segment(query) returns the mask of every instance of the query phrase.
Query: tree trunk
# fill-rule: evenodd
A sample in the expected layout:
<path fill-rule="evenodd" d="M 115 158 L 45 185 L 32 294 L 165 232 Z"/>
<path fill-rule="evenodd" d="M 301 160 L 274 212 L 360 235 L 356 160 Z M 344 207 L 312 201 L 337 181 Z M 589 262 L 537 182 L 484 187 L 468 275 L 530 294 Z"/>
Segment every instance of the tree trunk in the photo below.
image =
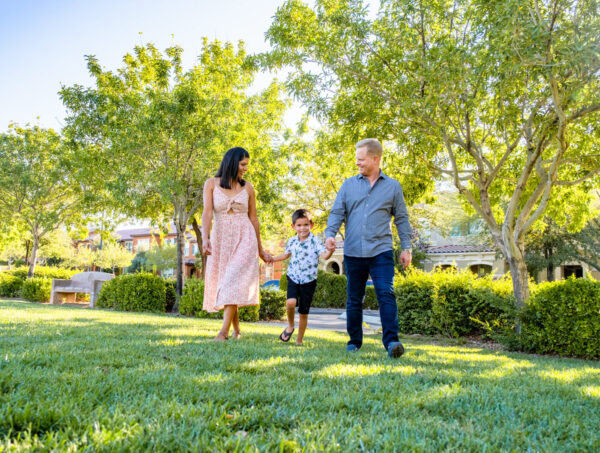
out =
<path fill-rule="evenodd" d="M 177 231 L 177 251 L 176 292 L 176 300 L 172 310 L 173 313 L 178 313 L 179 309 L 179 301 L 182 294 L 183 286 L 183 275 L 184 269 L 183 260 L 184 256 L 185 234 L 185 227 L 182 229 L 178 222 L 175 222 L 176 227 Z"/>
<path fill-rule="evenodd" d="M 201 231 L 200 227 L 194 215 L 192 218 L 192 225 L 194 230 L 198 245 L 198 249 L 201 257 L 201 267 L 200 274 L 203 281 L 205 277 L 205 273 L 207 256 L 202 253 L 202 244 L 203 246 Z"/>
<path fill-rule="evenodd" d="M 30 264 L 28 274 L 28 278 L 34 278 L 37 256 L 39 244 L 39 239 L 38 235 L 34 235 L 33 238 L 33 242 L 32 246 Z"/>
<path fill-rule="evenodd" d="M 529 275 L 527 269 L 525 258 L 525 253 L 523 244 L 516 241 L 512 229 L 507 227 L 505 223 L 502 232 L 502 240 L 504 244 L 503 251 L 508 262 L 510 270 L 513 287 L 513 293 L 516 299 L 516 309 L 523 309 L 529 297 Z M 516 334 L 521 334 L 521 323 L 517 317 L 515 327 Z"/>
<path fill-rule="evenodd" d="M 30 240 L 25 240 L 26 251 L 25 260 L 25 264 L 28 265 L 30 264 L 29 258 L 30 248 Z"/>

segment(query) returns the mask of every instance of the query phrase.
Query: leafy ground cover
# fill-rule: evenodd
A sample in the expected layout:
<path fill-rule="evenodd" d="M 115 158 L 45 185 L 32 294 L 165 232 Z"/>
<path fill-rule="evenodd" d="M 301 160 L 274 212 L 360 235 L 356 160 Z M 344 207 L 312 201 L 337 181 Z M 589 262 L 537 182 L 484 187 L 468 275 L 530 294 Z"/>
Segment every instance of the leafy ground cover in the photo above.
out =
<path fill-rule="evenodd" d="M 222 344 L 210 341 L 221 322 L 156 314 L 128 313 L 0 300 L 0 449 L 12 450 L 175 451 L 189 450 L 210 451 L 508 451 L 591 451 L 600 449 L 600 363 L 592 361 L 552 358 L 450 345 L 432 344 L 426 340 L 406 339 L 407 353 L 397 361 L 386 358 L 377 336 L 368 337 L 360 353 L 348 355 L 344 350 L 346 335 L 324 331 L 309 331 L 305 347 L 300 348 L 278 342 L 279 327 L 245 323 L 243 339 Z"/>

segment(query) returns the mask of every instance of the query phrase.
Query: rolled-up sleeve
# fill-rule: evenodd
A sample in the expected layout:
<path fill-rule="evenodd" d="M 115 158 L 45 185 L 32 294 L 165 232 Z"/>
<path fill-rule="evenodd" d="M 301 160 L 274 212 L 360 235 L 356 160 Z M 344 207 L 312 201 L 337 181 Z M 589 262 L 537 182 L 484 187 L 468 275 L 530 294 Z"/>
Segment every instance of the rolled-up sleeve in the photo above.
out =
<path fill-rule="evenodd" d="M 402 250 L 411 249 L 411 244 L 412 229 L 409 222 L 409 218 L 401 186 L 398 182 L 395 193 L 393 211 L 394 220 L 401 243 Z"/>
<path fill-rule="evenodd" d="M 345 199 L 346 183 L 344 183 L 338 192 L 336 197 L 332 208 L 328 218 L 327 225 L 325 232 L 325 238 L 331 237 L 335 238 L 342 224 L 346 218 L 347 213 L 346 208 Z"/>

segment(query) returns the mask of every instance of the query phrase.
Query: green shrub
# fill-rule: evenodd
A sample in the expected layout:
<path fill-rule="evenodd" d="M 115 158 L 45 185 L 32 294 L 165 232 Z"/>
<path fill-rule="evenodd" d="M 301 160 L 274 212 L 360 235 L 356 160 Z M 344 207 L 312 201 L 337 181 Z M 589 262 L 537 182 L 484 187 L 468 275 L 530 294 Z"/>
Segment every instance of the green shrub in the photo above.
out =
<path fill-rule="evenodd" d="M 6 272 L 0 272 L 0 297 L 18 297 L 21 295 L 21 291 L 22 285 L 24 280 L 16 276 L 10 274 Z"/>
<path fill-rule="evenodd" d="M 285 273 L 283 273 L 279 281 L 279 289 L 282 291 L 287 292 L 287 274 Z"/>
<path fill-rule="evenodd" d="M 70 279 L 74 274 L 79 273 L 79 271 L 57 267 L 49 266 L 36 266 L 35 271 L 35 277 L 41 277 L 53 279 Z M 24 280 L 26 279 L 28 274 L 29 268 L 24 266 L 25 267 L 20 267 L 10 271 L 4 271 L 7 273 L 15 276 Z"/>
<path fill-rule="evenodd" d="M 98 307 L 111 307 L 118 310 L 141 312 L 149 311 L 154 312 L 165 312 L 166 302 L 166 288 L 164 280 L 160 277 L 147 273 L 141 273 L 137 274 L 129 274 L 116 277 L 109 281 L 104 283 L 99 296 Z"/>
<path fill-rule="evenodd" d="M 403 333 L 417 333 L 430 335 L 439 333 L 454 337 L 473 334 L 486 333 L 486 326 L 491 326 L 499 330 L 507 328 L 512 322 L 512 309 L 514 305 L 509 280 L 493 281 L 491 276 L 479 278 L 470 271 L 452 272 L 444 271 L 428 273 L 415 270 L 397 279 L 395 290 L 399 311 L 399 327 Z"/>
<path fill-rule="evenodd" d="M 50 300 L 52 280 L 50 278 L 40 277 L 33 277 L 35 278 L 28 279 L 23 282 L 21 290 L 23 298 L 30 301 L 45 302 Z"/>
<path fill-rule="evenodd" d="M 260 299 L 259 320 L 279 320 L 285 317 L 286 311 L 286 293 L 279 290 L 260 289 Z"/>
<path fill-rule="evenodd" d="M 165 310 L 168 314 L 172 311 L 176 301 L 176 279 L 169 279 L 165 280 L 165 284 L 166 290 L 165 297 L 166 301 Z"/>
<path fill-rule="evenodd" d="M 377 310 L 378 308 L 378 303 L 376 295 L 376 292 L 373 286 L 368 286 L 366 287 L 365 298 L 363 304 L 363 308 L 366 309 Z"/>
<path fill-rule="evenodd" d="M 345 308 L 347 297 L 347 276 L 319 270 L 318 272 L 317 283 L 312 305 L 313 307 L 324 308 Z"/>
<path fill-rule="evenodd" d="M 534 290 L 521 316 L 522 328 L 520 341 L 522 348 L 530 352 L 549 353 L 593 359 L 600 359 L 600 283 L 589 278 L 581 279 L 570 278 L 563 281 L 543 283 Z"/>

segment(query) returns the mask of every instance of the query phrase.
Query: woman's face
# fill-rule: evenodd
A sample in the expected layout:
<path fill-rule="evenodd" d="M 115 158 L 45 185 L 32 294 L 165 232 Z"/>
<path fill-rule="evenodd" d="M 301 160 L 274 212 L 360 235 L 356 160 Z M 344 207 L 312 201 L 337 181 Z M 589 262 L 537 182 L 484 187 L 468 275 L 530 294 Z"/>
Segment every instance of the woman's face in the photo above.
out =
<path fill-rule="evenodd" d="M 249 163 L 249 158 L 245 158 L 240 161 L 238 169 L 238 179 L 243 179 L 244 174 L 247 172 Z"/>

